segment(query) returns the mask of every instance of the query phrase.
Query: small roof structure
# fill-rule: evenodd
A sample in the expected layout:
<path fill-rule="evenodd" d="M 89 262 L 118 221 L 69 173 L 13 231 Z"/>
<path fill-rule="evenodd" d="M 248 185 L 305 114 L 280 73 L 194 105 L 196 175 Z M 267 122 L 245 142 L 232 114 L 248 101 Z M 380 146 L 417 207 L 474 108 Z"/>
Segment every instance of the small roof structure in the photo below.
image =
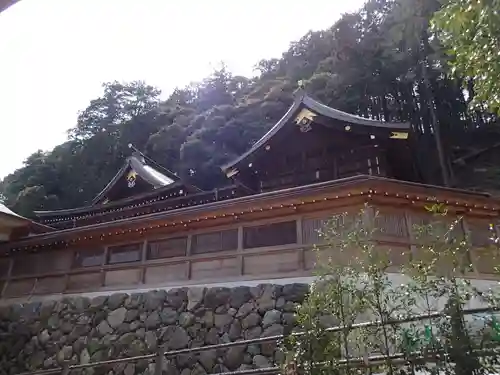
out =
<path fill-rule="evenodd" d="M 199 188 L 185 182 L 177 175 L 147 157 L 130 144 L 129 148 L 133 149 L 132 155 L 126 158 L 122 166 L 106 186 L 96 196 L 88 206 L 50 211 L 34 211 L 38 219 L 45 223 L 56 226 L 67 221 L 72 221 L 76 225 L 76 221 L 100 214 L 118 211 L 122 209 L 143 206 L 159 199 L 174 198 L 188 194 L 202 192 Z"/>
<path fill-rule="evenodd" d="M 27 228 L 31 229 L 34 233 L 42 233 L 54 230 L 51 227 L 41 224 L 35 222 L 14 212 L 8 208 L 4 205 L 0 203 L 0 229 L 4 226 L 11 229 L 20 228 Z"/>
<path fill-rule="evenodd" d="M 17 220 L 21 222 L 25 222 L 30 220 L 17 214 L 12 211 L 4 205 L 0 203 L 0 216 L 7 217 L 10 219 Z"/>
<path fill-rule="evenodd" d="M 130 157 L 128 157 L 123 165 L 117 173 L 101 192 L 93 199 L 92 203 L 93 205 L 102 203 L 106 200 L 108 195 L 116 188 L 119 182 L 126 180 L 130 189 L 135 185 L 138 178 L 150 185 L 151 190 L 171 185 L 173 188 L 180 179 L 177 175 L 155 163 L 156 169 L 146 163 L 144 155 L 138 152 L 134 152 Z"/>
<path fill-rule="evenodd" d="M 237 167 L 240 163 L 249 158 L 267 145 L 275 135 L 282 131 L 285 127 L 292 126 L 307 126 L 313 121 L 318 122 L 325 126 L 332 127 L 339 127 L 340 124 L 347 131 L 354 133 L 365 133 L 369 134 L 375 132 L 388 138 L 399 139 L 407 139 L 411 125 L 409 123 L 391 122 L 384 122 L 361 117 L 338 110 L 325 105 L 315 100 L 309 96 L 303 91 L 299 91 L 293 103 L 289 109 L 281 119 L 260 139 L 246 152 L 231 162 L 221 167 L 228 177 L 230 177 L 237 173 Z"/>

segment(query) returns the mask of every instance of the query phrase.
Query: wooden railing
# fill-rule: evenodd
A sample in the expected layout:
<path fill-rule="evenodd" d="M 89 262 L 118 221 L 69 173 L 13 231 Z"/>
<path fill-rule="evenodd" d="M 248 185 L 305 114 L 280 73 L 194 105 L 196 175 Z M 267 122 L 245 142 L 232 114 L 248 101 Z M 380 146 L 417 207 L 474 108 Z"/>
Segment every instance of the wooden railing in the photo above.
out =
<path fill-rule="evenodd" d="M 323 159 L 313 160 L 313 164 L 303 165 L 299 164 L 291 166 L 291 168 L 282 173 L 273 174 L 269 177 L 263 176 L 261 191 L 267 191 L 296 186 L 306 185 L 318 182 L 334 180 L 358 175 L 389 176 L 384 149 L 372 146 L 357 149 L 346 153 Z M 236 186 L 229 186 L 224 188 L 216 189 L 212 191 L 171 198 L 166 197 L 148 198 L 141 202 L 131 202 L 127 205 L 119 206 L 115 204 L 105 205 L 96 210 L 91 208 L 86 212 L 64 214 L 59 217 L 53 217 L 42 219 L 42 223 L 60 229 L 65 229 L 106 222 L 175 209 L 231 199 L 244 195 Z"/>
<path fill-rule="evenodd" d="M 216 189 L 211 191 L 188 195 L 176 198 L 166 199 L 148 203 L 140 204 L 136 204 L 132 206 L 116 207 L 108 207 L 104 206 L 97 211 L 89 211 L 89 213 L 82 213 L 60 217 L 58 221 L 50 220 L 41 222 L 59 229 L 65 229 L 99 223 L 143 215 L 180 208 L 192 206 L 231 199 L 241 196 L 235 186 L 231 186 L 226 188 Z"/>
<path fill-rule="evenodd" d="M 211 281 L 218 282 L 270 278 L 294 277 L 310 275 L 315 266 L 316 255 L 312 247 L 322 241 L 318 231 L 332 214 L 322 216 L 307 216 L 299 215 L 282 218 L 277 222 L 289 223 L 293 221 L 296 231 L 295 235 L 289 233 L 285 235 L 277 229 L 274 237 L 254 244 L 245 240 L 247 231 L 273 223 L 277 219 L 249 224 L 236 224 L 222 228 L 218 228 L 219 232 L 194 231 L 176 234 L 172 239 L 185 238 L 181 241 L 173 241 L 174 245 L 164 246 L 165 250 L 152 256 L 148 252 L 149 244 L 156 244 L 161 238 L 148 238 L 137 244 L 141 256 L 129 258 L 136 261 L 110 264 L 110 254 L 116 247 L 106 246 L 96 252 L 100 258 L 95 258 L 89 267 L 83 267 L 81 263 L 75 262 L 75 255 L 84 253 L 85 249 L 55 250 L 51 253 L 24 254 L 9 258 L 0 258 L 0 285 L 3 298 L 25 297 L 39 295 L 133 288 L 148 286 L 183 285 Z M 381 249 L 390 249 L 395 273 L 399 266 L 410 260 L 410 254 L 415 252 L 415 240 L 413 234 L 413 225 L 423 223 L 422 215 L 403 209 L 384 209 L 378 214 L 376 224 L 380 231 L 377 240 Z M 494 267 L 496 263 L 482 256 L 480 250 L 474 250 L 471 256 L 473 268 L 469 276 L 483 279 L 496 278 Z M 471 232 L 472 247 L 482 247 L 491 235 L 487 222 L 465 220 L 461 230 Z M 218 246 L 208 233 L 223 233 L 219 231 L 236 231 L 236 238 L 219 236 L 227 244 Z M 202 241 L 209 241 L 204 248 L 195 239 L 197 235 Z M 261 230 L 257 236 L 268 236 L 269 230 Z M 34 268 L 28 267 L 23 273 L 23 267 L 39 264 Z M 96 249 L 90 249 L 91 256 L 95 256 Z M 348 261 L 339 256 L 337 260 L 341 262 Z M 291 229 L 288 225 L 279 230 Z M 333 252 L 332 257 L 339 255 Z"/>

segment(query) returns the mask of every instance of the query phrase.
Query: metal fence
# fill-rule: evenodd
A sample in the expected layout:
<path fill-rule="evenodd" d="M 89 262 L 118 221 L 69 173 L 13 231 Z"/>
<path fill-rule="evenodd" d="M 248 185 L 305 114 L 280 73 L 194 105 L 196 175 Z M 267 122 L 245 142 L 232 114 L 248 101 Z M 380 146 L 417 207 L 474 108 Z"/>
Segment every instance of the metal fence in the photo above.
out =
<path fill-rule="evenodd" d="M 161 375 L 166 359 L 185 354 L 193 354 L 216 349 L 224 349 L 237 346 L 275 342 L 285 339 L 285 335 L 270 336 L 211 345 L 167 351 L 160 347 L 156 353 L 137 356 L 120 358 L 84 364 L 66 364 L 61 367 L 17 374 L 18 375 L 47 375 L 56 374 L 69 375 L 71 371 L 81 370 L 124 363 L 143 361 L 154 362 L 154 375 Z M 395 353 L 389 356 L 383 355 L 376 355 L 336 361 L 336 365 L 340 367 L 369 367 L 384 363 L 391 359 L 393 364 L 404 363 L 408 361 L 406 353 Z M 416 315 L 408 318 L 388 320 L 384 322 L 378 321 L 370 321 L 351 325 L 348 329 L 355 329 L 393 325 L 416 322 L 445 317 L 445 312 L 435 312 L 428 314 Z M 283 371 L 283 367 L 277 366 L 272 367 L 232 371 L 220 373 L 213 375 L 264 375 L 277 374 Z M 500 308 L 488 308 L 463 309 L 463 315 L 471 315 L 498 312 Z M 480 350 L 477 354 L 484 357 L 500 355 L 500 350 L 496 349 Z M 328 332 L 339 332 L 345 330 L 345 326 L 335 326 L 324 330 Z M 416 354 L 412 357 L 412 361 L 424 361 L 430 357 Z M 292 364 L 284 371 L 289 374 L 295 374 L 296 370 Z M 300 336 L 306 334 L 303 332 L 296 332 L 289 335 Z"/>

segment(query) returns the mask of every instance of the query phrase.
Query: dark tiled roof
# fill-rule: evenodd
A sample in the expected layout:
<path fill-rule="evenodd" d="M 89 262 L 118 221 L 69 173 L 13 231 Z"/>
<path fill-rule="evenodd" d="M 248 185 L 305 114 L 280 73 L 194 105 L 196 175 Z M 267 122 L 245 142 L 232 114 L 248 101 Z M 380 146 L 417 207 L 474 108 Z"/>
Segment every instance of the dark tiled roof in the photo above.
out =
<path fill-rule="evenodd" d="M 126 161 L 122 167 L 108 184 L 94 199 L 92 203 L 95 204 L 102 200 L 105 196 L 115 185 L 129 168 L 135 171 L 139 177 L 151 185 L 154 189 L 173 184 L 181 179 L 173 173 L 163 168 L 161 172 L 151 166 L 147 165 L 141 155 L 135 153 L 126 159 Z"/>

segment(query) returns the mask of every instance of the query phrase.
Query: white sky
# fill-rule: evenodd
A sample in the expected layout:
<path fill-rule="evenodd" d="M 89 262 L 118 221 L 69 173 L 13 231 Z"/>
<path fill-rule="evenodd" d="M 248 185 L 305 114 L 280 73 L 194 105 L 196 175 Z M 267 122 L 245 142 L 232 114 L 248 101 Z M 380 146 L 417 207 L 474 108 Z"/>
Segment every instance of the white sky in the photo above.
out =
<path fill-rule="evenodd" d="M 234 74 L 251 75 L 253 66 L 262 58 L 280 57 L 292 41 L 297 40 L 309 30 L 320 30 L 331 26 L 343 13 L 356 10 L 363 4 L 363 0 L 121 0 L 23 0 L 0 14 L 0 179 L 21 166 L 27 156 L 39 149 L 49 150 L 66 139 L 65 131 L 75 125 L 77 112 L 86 107 L 89 101 L 100 94 L 101 83 L 114 80 L 122 81 L 143 80 L 162 89 L 164 98 L 177 86 L 182 86 L 206 77 L 220 61 L 224 61 Z"/>

